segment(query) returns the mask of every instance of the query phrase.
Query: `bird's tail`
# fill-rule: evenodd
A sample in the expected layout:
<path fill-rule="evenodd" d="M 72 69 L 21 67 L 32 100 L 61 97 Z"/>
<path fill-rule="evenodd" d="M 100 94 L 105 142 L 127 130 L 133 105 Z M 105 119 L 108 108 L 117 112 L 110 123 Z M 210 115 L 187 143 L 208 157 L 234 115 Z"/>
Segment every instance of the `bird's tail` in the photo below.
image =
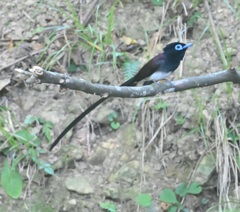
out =
<path fill-rule="evenodd" d="M 67 132 L 72 128 L 82 119 L 89 113 L 97 107 L 109 97 L 103 97 L 93 104 L 82 113 L 69 124 L 61 133 L 55 140 L 51 145 L 49 149 L 51 151 L 58 143 Z"/>
<path fill-rule="evenodd" d="M 137 79 L 136 81 L 135 77 L 132 77 L 132 78 L 128 80 L 122 84 L 120 85 L 123 86 L 133 86 L 137 83 Z"/>
<path fill-rule="evenodd" d="M 82 113 L 69 124 L 61 133 L 55 140 L 51 145 L 49 149 L 51 151 L 65 135 L 68 131 L 72 128 L 82 119 L 89 113 L 97 107 L 109 97 L 103 97 L 93 104 Z M 134 77 L 125 82 L 126 83 L 121 84 L 121 86 L 132 86 L 134 85 L 136 81 L 135 77 Z"/>

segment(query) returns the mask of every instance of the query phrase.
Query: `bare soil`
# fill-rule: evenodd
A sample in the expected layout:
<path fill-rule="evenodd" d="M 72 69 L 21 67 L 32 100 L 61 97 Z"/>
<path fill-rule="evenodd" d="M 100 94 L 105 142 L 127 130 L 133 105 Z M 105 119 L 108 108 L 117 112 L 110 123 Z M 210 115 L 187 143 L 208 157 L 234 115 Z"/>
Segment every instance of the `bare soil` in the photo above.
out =
<path fill-rule="evenodd" d="M 112 98 L 90 114 L 70 132 L 52 152 L 48 152 L 49 143 L 43 140 L 41 147 L 46 149 L 46 153 L 41 155 L 41 159 L 56 167 L 54 176 L 47 175 L 33 165 L 27 170 L 23 164 L 19 165 L 24 179 L 24 189 L 20 199 L 13 200 L 0 188 L 0 211 L 103 211 L 98 203 L 109 201 L 116 204 L 118 211 L 141 211 L 135 201 L 136 195 L 142 192 L 151 194 L 154 200 L 154 206 L 148 211 L 163 211 L 159 196 L 164 188 L 175 188 L 179 183 L 199 180 L 194 174 L 205 155 L 211 152 L 216 159 L 218 158 L 217 143 L 221 129 L 225 134 L 221 140 L 228 142 L 227 129 L 240 130 L 239 121 L 239 86 L 228 83 L 176 93 L 166 94 L 147 99 L 124 99 Z M 11 110 L 12 129 L 16 130 L 22 127 L 27 115 L 37 116 L 52 122 L 54 126 L 52 137 L 56 137 L 72 119 L 78 115 L 99 97 L 71 90 L 60 92 L 58 85 L 40 84 L 32 88 L 26 87 L 23 76 L 15 72 L 15 68 L 27 69 L 35 65 L 40 53 L 29 57 L 29 54 L 41 50 L 49 37 L 51 30 L 33 35 L 34 31 L 39 27 L 65 26 L 73 24 L 71 19 L 55 8 L 70 11 L 67 1 L 37 1 L 0 0 L 0 30 L 1 34 L 0 47 L 0 101 L 2 106 L 6 106 Z M 128 53 L 130 57 L 144 64 L 148 60 L 147 56 L 153 57 L 167 44 L 178 40 L 181 27 L 198 11 L 202 15 L 188 30 L 185 42 L 191 42 L 195 45 L 187 51 L 183 65 L 171 76 L 171 80 L 215 72 L 224 68 L 209 25 L 209 15 L 203 3 L 194 8 L 191 2 L 185 1 L 174 6 L 170 0 L 162 30 L 158 31 L 162 19 L 163 7 L 152 6 L 151 1 L 124 1 L 116 6 L 112 40 L 120 45 L 124 35 L 137 41 L 141 45 L 133 52 Z M 214 22 L 226 55 L 230 55 L 231 66 L 237 67 L 240 61 L 240 54 L 238 50 L 240 27 L 238 17 L 226 3 L 213 0 L 210 6 Z M 64 52 L 51 69 L 94 82 L 118 85 L 124 81 L 123 73 L 120 66 L 115 67 L 110 56 L 103 65 L 98 65 L 99 55 L 94 55 L 90 71 L 79 70 L 74 73 L 66 73 L 68 52 Z M 184 199 L 183 205 L 191 211 L 204 211 L 218 204 L 223 179 L 217 164 L 213 171 L 205 177 L 200 177 L 200 181 L 204 181 L 202 194 L 190 195 Z M 93 191 L 84 193 L 68 190 L 67 180 L 83 177 Z M 99 9 L 99 30 L 107 31 L 107 15 L 113 1 L 105 1 Z M 76 63 L 88 66 L 91 52 L 84 49 L 78 49 L 72 53 L 71 59 Z M 89 10 L 92 1 L 76 1 L 71 1 L 80 18 L 84 19 Z M 45 59 L 55 51 L 59 50 L 63 43 L 61 38 L 51 45 L 37 65 L 42 66 Z M 117 112 L 120 129 L 112 130 L 106 116 L 113 111 Z M 228 185 L 232 192 L 237 179 L 232 179 L 231 169 L 229 169 Z M 93 27 L 96 22 L 95 15 L 96 7 L 89 22 Z M 153 109 L 156 105 L 163 102 L 167 104 L 167 108 Z M 229 1 L 238 15 L 238 5 Z M 176 16 L 179 17 L 169 25 L 164 24 Z M 2 154 L 0 158 L 1 162 L 5 160 L 6 155 Z M 39 126 L 34 126 L 35 132 L 39 132 Z M 223 156 L 222 163 L 229 158 Z M 207 200 L 206 204 L 202 203 L 203 198 Z M 1 137 L 1 143 L 6 141 Z M 107 55 L 109 50 L 105 49 Z M 230 53 L 226 53 L 226 48 Z"/>

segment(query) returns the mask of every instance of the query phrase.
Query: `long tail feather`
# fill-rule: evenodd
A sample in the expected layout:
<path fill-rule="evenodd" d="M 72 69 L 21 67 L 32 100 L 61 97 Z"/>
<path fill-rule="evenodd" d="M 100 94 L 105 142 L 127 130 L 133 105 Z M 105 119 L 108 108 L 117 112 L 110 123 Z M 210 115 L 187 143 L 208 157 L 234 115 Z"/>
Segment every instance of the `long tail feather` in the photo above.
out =
<path fill-rule="evenodd" d="M 71 122 L 61 133 L 55 140 L 51 145 L 49 149 L 51 151 L 65 135 L 68 131 L 72 128 L 88 114 L 97 107 L 109 97 L 103 97 L 89 107 L 82 113 Z M 122 86 L 129 86 L 134 85 L 135 81 L 134 77 L 133 77 L 121 85 Z"/>

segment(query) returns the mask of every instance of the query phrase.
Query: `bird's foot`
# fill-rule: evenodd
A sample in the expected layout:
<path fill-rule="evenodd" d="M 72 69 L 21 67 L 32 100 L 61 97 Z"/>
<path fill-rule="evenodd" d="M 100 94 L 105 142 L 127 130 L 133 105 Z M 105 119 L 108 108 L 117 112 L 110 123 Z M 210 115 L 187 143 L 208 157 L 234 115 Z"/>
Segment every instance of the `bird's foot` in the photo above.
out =
<path fill-rule="evenodd" d="M 170 80 L 166 79 L 165 81 L 169 84 L 170 84 L 173 89 L 174 87 L 174 86 L 172 82 Z"/>

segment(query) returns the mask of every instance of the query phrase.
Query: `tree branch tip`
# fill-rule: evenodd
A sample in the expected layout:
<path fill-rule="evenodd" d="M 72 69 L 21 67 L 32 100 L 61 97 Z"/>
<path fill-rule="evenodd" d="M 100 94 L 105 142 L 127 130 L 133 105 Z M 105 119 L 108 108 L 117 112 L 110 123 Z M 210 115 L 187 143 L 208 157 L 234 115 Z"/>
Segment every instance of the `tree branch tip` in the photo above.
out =
<path fill-rule="evenodd" d="M 32 75 L 30 72 L 17 68 L 13 70 L 15 71 L 22 74 L 29 76 L 33 76 Z"/>
<path fill-rule="evenodd" d="M 32 66 L 34 67 L 28 70 L 33 73 L 36 77 L 41 76 L 43 75 L 44 71 L 44 69 L 38 66 Z"/>

